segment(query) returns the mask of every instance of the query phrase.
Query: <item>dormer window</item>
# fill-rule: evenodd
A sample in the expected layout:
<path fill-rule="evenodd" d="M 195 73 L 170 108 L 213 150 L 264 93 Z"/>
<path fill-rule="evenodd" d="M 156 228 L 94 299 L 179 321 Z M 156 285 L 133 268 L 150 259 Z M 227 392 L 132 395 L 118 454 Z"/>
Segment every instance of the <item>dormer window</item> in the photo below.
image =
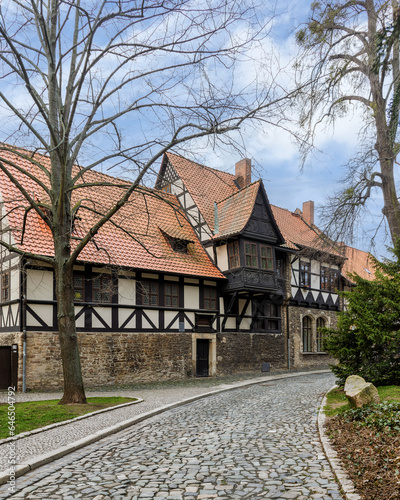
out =
<path fill-rule="evenodd" d="M 188 244 L 193 242 L 192 241 L 182 238 L 176 237 L 166 233 L 165 231 L 161 230 L 166 240 L 169 244 L 173 250 L 174 252 L 181 253 L 188 253 Z"/>

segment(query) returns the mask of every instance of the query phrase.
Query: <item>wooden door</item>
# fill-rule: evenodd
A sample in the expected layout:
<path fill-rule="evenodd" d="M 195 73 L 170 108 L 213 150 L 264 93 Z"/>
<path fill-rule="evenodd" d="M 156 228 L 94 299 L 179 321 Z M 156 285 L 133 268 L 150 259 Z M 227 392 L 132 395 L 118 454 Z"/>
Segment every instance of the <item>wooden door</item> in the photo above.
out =
<path fill-rule="evenodd" d="M 197 339 L 196 350 L 196 376 L 201 377 L 209 377 L 209 339 Z"/>
<path fill-rule="evenodd" d="M 12 379 L 11 360 L 11 346 L 0 346 L 0 389 L 6 389 L 11 386 Z"/>

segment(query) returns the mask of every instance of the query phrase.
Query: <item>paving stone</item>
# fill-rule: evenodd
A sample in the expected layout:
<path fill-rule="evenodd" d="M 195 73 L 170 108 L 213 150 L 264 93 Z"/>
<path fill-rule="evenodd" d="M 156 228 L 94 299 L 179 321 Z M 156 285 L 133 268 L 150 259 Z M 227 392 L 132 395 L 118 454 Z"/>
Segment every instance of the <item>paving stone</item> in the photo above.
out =
<path fill-rule="evenodd" d="M 222 500 L 271 498 L 304 500 L 312 498 L 338 500 L 342 498 L 316 435 L 316 410 L 324 393 L 333 385 L 334 377 L 330 374 L 312 374 L 299 377 L 276 380 L 273 386 L 255 385 L 215 395 L 158 415 L 53 462 L 18 479 L 15 494 L 6 498 L 47 498 L 51 499 L 86 498 L 101 500 L 124 498 L 133 499 L 199 500 L 216 498 Z M 5 487 L 0 487 L 0 498 L 5 498 Z"/>

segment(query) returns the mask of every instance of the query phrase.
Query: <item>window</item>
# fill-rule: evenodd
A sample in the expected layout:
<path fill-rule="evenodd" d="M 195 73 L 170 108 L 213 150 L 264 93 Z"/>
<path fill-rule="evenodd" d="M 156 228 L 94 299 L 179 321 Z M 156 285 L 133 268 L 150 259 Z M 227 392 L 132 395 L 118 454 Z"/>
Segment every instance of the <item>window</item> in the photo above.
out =
<path fill-rule="evenodd" d="M 246 266 L 256 268 L 258 268 L 257 247 L 257 244 L 246 242 L 245 245 L 245 258 Z"/>
<path fill-rule="evenodd" d="M 303 348 L 303 352 L 312 352 L 312 321 L 310 317 L 307 316 L 303 318 L 302 323 L 302 336 Z"/>
<path fill-rule="evenodd" d="M 178 307 L 179 305 L 179 286 L 176 284 L 165 283 L 164 288 L 164 298 L 165 306 L 168 307 Z"/>
<path fill-rule="evenodd" d="M 212 324 L 213 315 L 205 315 L 195 313 L 195 330 L 199 332 L 209 332 L 213 331 Z"/>
<path fill-rule="evenodd" d="M 187 253 L 188 251 L 188 245 L 189 241 L 173 237 L 165 233 L 164 234 L 164 235 L 166 239 L 174 251 L 180 253 Z"/>
<path fill-rule="evenodd" d="M 228 244 L 229 265 L 230 269 L 236 268 L 240 266 L 239 247 L 239 245 L 237 241 Z"/>
<path fill-rule="evenodd" d="M 336 291 L 339 287 L 339 274 L 338 270 L 331 269 L 330 272 L 330 290 L 332 291 Z"/>
<path fill-rule="evenodd" d="M 285 272 L 284 264 L 284 260 L 280 258 L 277 258 L 276 263 L 276 270 L 279 277 L 283 279 L 284 277 L 284 270 Z"/>
<path fill-rule="evenodd" d="M 80 274 L 74 273 L 73 279 L 74 291 L 74 301 L 82 302 L 85 301 L 85 278 L 83 274 Z"/>
<path fill-rule="evenodd" d="M 335 269 L 333 269 L 326 267 L 321 267 L 321 290 L 331 291 L 335 291 L 338 287 L 339 281 L 339 271 Z"/>
<path fill-rule="evenodd" d="M 262 245 L 260 245 L 261 265 L 261 269 L 268 270 L 272 270 L 274 269 L 273 260 L 273 255 L 272 248 L 268 246 Z"/>
<path fill-rule="evenodd" d="M 142 304 L 144 305 L 155 306 L 159 305 L 159 286 L 157 282 L 142 282 L 140 287 L 142 299 Z"/>
<path fill-rule="evenodd" d="M 172 192 L 171 185 L 169 184 L 167 185 L 166 185 L 161 189 L 163 192 L 170 193 Z"/>
<path fill-rule="evenodd" d="M 300 286 L 309 287 L 311 282 L 310 277 L 310 263 L 302 261 L 300 261 Z"/>
<path fill-rule="evenodd" d="M 99 303 L 111 303 L 112 301 L 113 290 L 112 279 L 111 275 L 107 274 L 102 274 L 94 277 L 93 282 L 93 301 Z"/>
<path fill-rule="evenodd" d="M 321 330 L 326 327 L 325 326 L 325 320 L 322 318 L 318 318 L 316 322 L 316 344 L 317 352 L 322 352 L 324 351 L 323 340 L 323 333 Z"/>
<path fill-rule="evenodd" d="M 255 331 L 280 332 L 281 317 L 280 306 L 270 301 L 266 300 L 262 300 L 262 301 L 254 299 L 252 304 L 253 310 L 253 330 Z"/>
<path fill-rule="evenodd" d="M 321 267 L 321 290 L 329 290 L 329 269 L 325 267 Z"/>
<path fill-rule="evenodd" d="M 215 287 L 204 287 L 204 309 L 216 310 L 217 308 L 217 291 Z"/>
<path fill-rule="evenodd" d="M 10 273 L 8 272 L 4 272 L 1 276 L 1 302 L 5 302 L 10 300 Z"/>

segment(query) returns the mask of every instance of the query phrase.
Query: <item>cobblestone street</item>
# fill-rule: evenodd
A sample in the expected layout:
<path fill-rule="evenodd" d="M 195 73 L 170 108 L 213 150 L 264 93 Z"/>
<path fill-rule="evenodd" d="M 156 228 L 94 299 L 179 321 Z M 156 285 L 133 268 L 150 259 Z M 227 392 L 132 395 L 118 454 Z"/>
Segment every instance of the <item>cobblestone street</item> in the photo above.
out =
<path fill-rule="evenodd" d="M 327 373 L 270 381 L 213 396 L 164 413 L 82 449 L 17 479 L 15 493 L 11 495 L 5 484 L 0 489 L 0 498 L 64 499 L 89 498 L 98 500 L 111 499 L 234 499 L 255 499 L 262 498 L 285 499 L 342 499 L 338 486 L 320 445 L 316 422 L 318 407 L 324 393 L 334 385 L 334 375 Z"/>

